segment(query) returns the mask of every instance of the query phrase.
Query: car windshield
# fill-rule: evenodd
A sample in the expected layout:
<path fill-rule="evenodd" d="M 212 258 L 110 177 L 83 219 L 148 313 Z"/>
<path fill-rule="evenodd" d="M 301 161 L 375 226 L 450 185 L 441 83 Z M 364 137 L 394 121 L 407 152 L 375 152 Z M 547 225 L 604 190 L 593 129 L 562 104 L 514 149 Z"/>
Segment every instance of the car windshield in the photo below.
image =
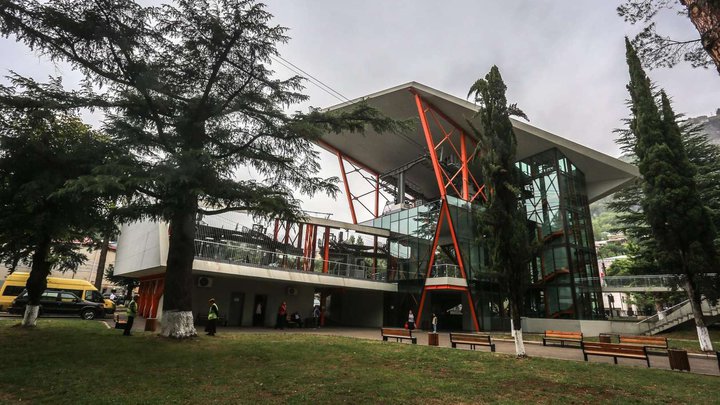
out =
<path fill-rule="evenodd" d="M 97 291 L 91 290 L 89 290 L 85 292 L 85 300 L 93 302 L 104 303 L 104 299 L 102 295 Z"/>

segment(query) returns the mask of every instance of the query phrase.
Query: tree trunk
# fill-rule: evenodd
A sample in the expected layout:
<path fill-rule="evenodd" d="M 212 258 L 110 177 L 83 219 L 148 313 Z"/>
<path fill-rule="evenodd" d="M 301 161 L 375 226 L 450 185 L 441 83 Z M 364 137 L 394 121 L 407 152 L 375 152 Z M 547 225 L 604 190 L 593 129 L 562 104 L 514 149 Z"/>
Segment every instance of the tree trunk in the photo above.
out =
<path fill-rule="evenodd" d="M 102 282 L 105 270 L 105 266 L 106 262 L 109 245 L 109 235 L 105 235 L 102 242 L 99 260 L 97 267 L 97 271 L 95 280 L 94 285 L 100 292 L 102 287 Z"/>
<path fill-rule="evenodd" d="M 686 275 L 685 286 L 691 305 L 696 326 L 701 351 L 713 351 L 713 347 L 710 338 L 708 330 L 705 324 L 704 317 L 702 311 L 702 304 L 701 297 L 695 285 L 694 279 L 692 275 Z"/>
<path fill-rule="evenodd" d="M 22 327 L 35 327 L 39 311 L 40 299 L 47 286 L 47 280 L 50 270 L 50 266 L 48 259 L 51 241 L 49 237 L 44 237 L 38 244 L 32 257 L 32 264 L 30 274 L 26 286 L 28 293 L 28 302 L 22 323 Z"/>
<path fill-rule="evenodd" d="M 688 12 L 688 16 L 695 26 L 699 33 L 702 45 L 716 65 L 717 70 L 720 74 L 720 5 L 715 1 L 708 0 L 704 1 L 692 0 L 680 0 L 687 8 Z"/>
<path fill-rule="evenodd" d="M 526 358 L 527 356 L 526 351 L 524 346 L 520 313 L 518 304 L 514 299 L 511 303 L 512 322 L 514 331 L 514 340 L 517 358 Z"/>
<path fill-rule="evenodd" d="M 186 205 L 170 220 L 168 256 L 163 304 L 161 336 L 182 339 L 197 336 L 193 321 L 192 306 L 192 268 L 195 254 L 194 250 L 195 228 L 195 223 L 197 208 L 197 196 L 188 195 Z"/>

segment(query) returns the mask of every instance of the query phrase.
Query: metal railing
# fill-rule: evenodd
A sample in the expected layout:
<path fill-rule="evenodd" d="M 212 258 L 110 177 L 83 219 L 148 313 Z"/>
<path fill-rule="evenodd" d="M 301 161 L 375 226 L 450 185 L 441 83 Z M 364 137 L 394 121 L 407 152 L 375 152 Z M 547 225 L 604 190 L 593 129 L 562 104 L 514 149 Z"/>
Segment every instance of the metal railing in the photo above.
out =
<path fill-rule="evenodd" d="M 677 277 L 673 275 L 637 275 L 633 276 L 607 276 L 602 279 L 602 287 L 627 288 L 670 288 L 676 284 Z"/>
<path fill-rule="evenodd" d="M 690 300 L 686 300 L 670 308 L 661 311 L 656 314 L 645 319 L 637 323 L 645 333 L 653 334 L 685 321 L 692 319 L 694 315 Z M 701 310 L 704 316 L 715 316 L 720 314 L 720 305 L 711 305 L 710 301 L 705 298 L 701 299 Z"/>
<path fill-rule="evenodd" d="M 382 282 L 394 282 L 400 279 L 409 279 L 410 275 L 398 270 L 388 270 L 384 268 L 353 264 L 334 261 L 327 261 L 327 273 L 322 272 L 325 261 L 321 259 L 312 259 L 302 256 L 279 252 L 266 251 L 261 249 L 243 246 L 238 246 L 202 240 L 195 240 L 195 258 L 224 262 L 241 265 L 288 271 L 311 272 L 334 276 Z"/>
<path fill-rule="evenodd" d="M 584 277 L 577 279 L 582 283 L 586 283 L 591 284 L 595 282 L 599 282 L 603 288 L 671 288 L 677 284 L 677 276 L 675 275 L 663 274 L 665 275 L 643 275 L 621 276 L 589 277 Z"/>
<path fill-rule="evenodd" d="M 687 311 L 682 311 L 683 308 L 689 304 L 690 300 L 685 300 L 680 303 L 675 305 L 672 307 L 663 310 L 638 322 L 638 324 L 646 324 L 656 323 L 659 321 L 664 321 L 668 319 L 673 313 L 684 313 Z"/>
<path fill-rule="evenodd" d="M 445 277 L 462 278 L 462 273 L 459 266 L 451 264 L 437 264 L 433 265 L 431 273 L 431 278 Z"/>

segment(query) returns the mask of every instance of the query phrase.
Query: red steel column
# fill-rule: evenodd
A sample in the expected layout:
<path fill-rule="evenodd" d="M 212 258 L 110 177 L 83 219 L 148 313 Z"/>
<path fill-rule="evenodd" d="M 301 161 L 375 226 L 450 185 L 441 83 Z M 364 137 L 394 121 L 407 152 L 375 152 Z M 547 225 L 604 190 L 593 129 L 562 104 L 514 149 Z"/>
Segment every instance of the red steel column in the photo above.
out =
<path fill-rule="evenodd" d="M 329 251 L 330 231 L 330 227 L 325 227 L 324 242 L 323 265 L 322 272 L 324 273 L 328 273 L 329 259 Z"/>
<path fill-rule="evenodd" d="M 419 95 L 415 94 L 415 99 L 423 130 L 431 157 L 436 178 L 441 196 L 444 199 L 446 195 L 446 191 L 442 177 L 442 173 L 434 144 L 427 120 L 427 118 L 422 104 L 422 100 Z"/>
<path fill-rule="evenodd" d="M 303 224 L 299 222 L 298 227 L 297 244 L 297 248 L 299 249 L 301 248 L 303 233 Z M 302 260 L 298 259 L 296 269 L 300 271 L 301 267 Z"/>
<path fill-rule="evenodd" d="M 430 279 L 433 264 L 435 259 L 435 252 L 437 248 L 439 241 L 439 235 L 441 230 L 443 218 L 445 213 L 441 206 L 435 233 L 432 247 L 430 251 L 430 256 L 428 264 L 428 269 L 426 275 L 426 284 L 429 277 Z M 419 309 L 418 308 L 417 324 L 421 324 L 420 323 L 422 316 L 422 311 L 426 294 L 427 287 L 424 286 Z M 447 202 L 443 201 L 443 206 Z"/>
<path fill-rule="evenodd" d="M 466 137 L 464 132 L 461 132 L 460 136 L 461 140 L 461 149 L 462 171 L 462 197 L 465 201 L 469 201 L 469 193 L 468 164 L 469 164 L 467 155 L 466 146 Z"/>
<path fill-rule="evenodd" d="M 357 224 L 357 219 L 354 208 L 354 205 L 352 201 L 352 197 L 350 191 L 344 166 L 343 158 L 342 154 L 338 151 L 337 154 L 341 171 L 347 200 L 350 208 L 353 224 Z"/>

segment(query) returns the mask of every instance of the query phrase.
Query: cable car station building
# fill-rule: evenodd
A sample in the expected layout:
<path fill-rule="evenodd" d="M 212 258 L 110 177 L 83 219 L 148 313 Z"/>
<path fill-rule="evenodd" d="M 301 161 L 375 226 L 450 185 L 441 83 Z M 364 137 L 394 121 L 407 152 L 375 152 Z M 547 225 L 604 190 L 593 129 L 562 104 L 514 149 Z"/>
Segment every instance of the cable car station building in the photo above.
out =
<path fill-rule="evenodd" d="M 336 155 L 352 222 L 341 222 L 326 216 L 308 214 L 301 224 L 275 221 L 245 227 L 229 218 L 223 224 L 198 222 L 195 246 L 193 310 L 199 320 L 207 311 L 206 300 L 214 296 L 228 325 L 273 326 L 279 304 L 287 302 L 289 314 L 298 311 L 304 319 L 311 316 L 312 306 L 320 300 L 324 325 L 361 326 L 401 326 L 412 309 L 420 327 L 426 326 L 432 313 L 437 313 L 441 330 L 496 330 L 509 328 L 507 304 L 499 291 L 497 275 L 489 271 L 487 250 L 478 240 L 477 210 L 482 209 L 489 191 L 484 188 L 478 161 L 472 157 L 477 144 L 467 120 L 474 121 L 477 106 L 414 81 L 329 108 L 337 111 L 363 101 L 397 120 L 413 120 L 415 128 L 404 133 L 328 134 L 319 141 L 319 146 Z M 639 174 L 633 166 L 514 119 L 513 124 L 518 143 L 517 164 L 526 177 L 525 210 L 542 248 L 527 270 L 531 285 L 525 304 L 524 316 L 537 318 L 600 319 L 604 317 L 589 204 L 620 189 Z M 160 315 L 168 244 L 167 224 L 145 222 L 124 225 L 118 244 L 115 274 L 141 278 L 140 314 L 151 318 Z"/>

